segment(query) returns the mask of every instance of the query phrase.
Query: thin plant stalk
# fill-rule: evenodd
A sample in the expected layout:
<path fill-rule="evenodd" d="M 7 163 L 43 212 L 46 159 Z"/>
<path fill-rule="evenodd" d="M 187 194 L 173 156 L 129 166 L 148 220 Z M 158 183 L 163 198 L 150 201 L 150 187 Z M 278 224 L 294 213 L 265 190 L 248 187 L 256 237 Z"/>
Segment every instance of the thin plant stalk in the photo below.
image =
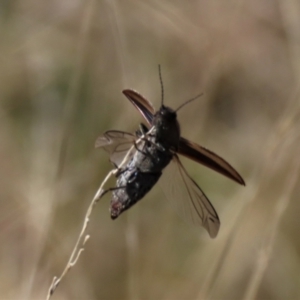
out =
<path fill-rule="evenodd" d="M 82 252 L 84 251 L 86 243 L 90 237 L 90 236 L 86 233 L 92 212 L 94 207 L 101 198 L 106 192 L 106 190 L 104 190 L 104 186 L 109 179 L 112 175 L 116 175 L 120 168 L 121 168 L 127 163 L 130 156 L 135 149 L 136 145 L 137 145 L 148 135 L 153 131 L 149 130 L 146 134 L 139 138 L 135 143 L 128 151 L 119 167 L 110 171 L 101 184 L 90 204 L 87 210 L 84 220 L 82 228 L 73 250 L 71 254 L 67 264 L 62 273 L 59 277 L 54 277 L 52 281 L 51 285 L 48 291 L 47 298 L 45 299 L 49 300 L 53 294 L 59 284 L 66 275 L 71 268 L 77 263 Z"/>
<path fill-rule="evenodd" d="M 292 193 L 296 186 L 299 180 L 300 166 L 300 159 L 298 155 L 298 159 L 294 163 L 291 171 L 287 179 L 285 188 L 284 189 L 282 195 L 279 199 L 274 212 L 273 221 L 270 226 L 270 227 L 266 241 L 263 246 L 259 253 L 252 276 L 251 277 L 245 293 L 244 300 L 248 300 L 255 299 L 264 275 L 269 263 L 272 253 L 273 248 L 278 230 L 279 225 L 283 215 L 287 208 L 291 198 Z"/>

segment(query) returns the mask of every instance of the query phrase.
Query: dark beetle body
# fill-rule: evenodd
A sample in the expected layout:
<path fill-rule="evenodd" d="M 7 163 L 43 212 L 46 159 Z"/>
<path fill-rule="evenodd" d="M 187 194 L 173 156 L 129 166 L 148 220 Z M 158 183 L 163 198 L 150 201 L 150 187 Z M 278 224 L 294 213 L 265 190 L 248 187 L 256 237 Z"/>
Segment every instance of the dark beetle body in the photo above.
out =
<path fill-rule="evenodd" d="M 162 170 L 169 164 L 173 157 L 173 153 L 177 151 L 180 137 L 180 129 L 176 114 L 172 109 L 162 106 L 158 112 L 154 115 L 153 122 L 153 129 L 151 133 L 141 144 L 141 146 L 137 145 L 137 150 L 134 155 L 130 160 L 125 168 L 121 169 L 119 173 L 115 189 L 113 190 L 110 208 L 111 218 L 114 219 L 118 217 L 122 212 L 128 209 L 147 194 L 157 182 L 162 174 Z M 145 132 L 138 131 L 137 135 L 140 136 Z M 146 130 L 144 125 L 144 131 Z"/>
<path fill-rule="evenodd" d="M 102 148 L 109 152 L 111 162 L 118 167 L 116 188 L 111 188 L 112 194 L 110 209 L 111 218 L 115 219 L 123 212 L 140 200 L 148 193 L 161 177 L 163 169 L 170 164 L 166 173 L 171 170 L 170 177 L 163 176 L 161 180 L 168 179 L 162 186 L 167 197 L 175 201 L 183 201 L 176 206 L 177 211 L 182 217 L 191 223 L 205 227 L 212 239 L 218 234 L 220 222 L 217 212 L 197 183 L 190 177 L 179 159 L 178 154 L 182 155 L 214 170 L 240 184 L 245 185 L 244 180 L 232 166 L 218 155 L 203 147 L 180 136 L 180 128 L 177 117 L 176 111 L 162 105 L 156 113 L 150 102 L 133 90 L 123 90 L 124 94 L 141 114 L 147 122 L 149 129 L 144 125 L 135 135 L 121 131 L 111 130 L 106 132 L 96 140 L 96 148 Z M 134 153 L 129 153 L 129 160 L 124 168 L 120 164 L 132 145 L 136 148 Z M 140 139 L 139 143 L 135 142 Z"/>

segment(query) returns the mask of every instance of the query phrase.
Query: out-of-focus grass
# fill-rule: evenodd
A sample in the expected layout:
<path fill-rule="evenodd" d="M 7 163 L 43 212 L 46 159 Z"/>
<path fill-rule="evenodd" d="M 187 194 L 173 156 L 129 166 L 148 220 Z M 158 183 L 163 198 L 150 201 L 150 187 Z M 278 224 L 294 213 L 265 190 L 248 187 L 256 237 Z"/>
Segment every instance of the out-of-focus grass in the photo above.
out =
<path fill-rule="evenodd" d="M 166 104 L 175 107 L 200 92 L 204 92 L 204 96 L 179 112 L 183 135 L 209 148 L 228 160 L 245 178 L 247 186 L 243 188 L 201 166 L 184 160 L 189 172 L 202 187 L 218 211 L 222 224 L 218 237 L 211 241 L 203 228 L 192 228 L 180 220 L 169 206 L 158 186 L 138 204 L 115 221 L 111 221 L 108 214 L 109 196 L 105 197 L 94 211 L 89 230 L 91 238 L 80 260 L 61 284 L 54 295 L 56 299 L 294 299 L 300 298 L 299 177 L 299 104 L 300 58 L 299 54 L 300 18 L 299 4 L 296 0 L 264 1 L 194 1 L 190 2 L 158 1 L 66 1 L 44 2 L 24 0 L 7 2 L 0 7 L 0 163 L 0 243 L 0 294 L 2 299 L 40 299 L 45 297 L 53 276 L 61 273 L 80 230 L 85 212 L 98 186 L 110 168 L 106 154 L 93 148 L 96 136 L 109 129 L 135 130 L 142 119 L 121 93 L 122 88 L 135 88 L 157 107 L 161 104 L 157 65 L 162 64 Z"/>

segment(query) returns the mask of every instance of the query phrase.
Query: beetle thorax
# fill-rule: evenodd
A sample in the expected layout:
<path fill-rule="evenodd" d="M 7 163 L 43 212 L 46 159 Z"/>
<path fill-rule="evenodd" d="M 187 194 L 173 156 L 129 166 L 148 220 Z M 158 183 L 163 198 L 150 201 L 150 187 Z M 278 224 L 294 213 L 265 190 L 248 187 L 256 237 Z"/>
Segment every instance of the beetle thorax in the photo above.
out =
<path fill-rule="evenodd" d="M 175 111 L 168 107 L 162 106 L 159 111 L 158 110 L 154 116 L 153 125 L 156 129 L 156 142 L 161 144 L 168 148 L 173 148 L 177 150 L 180 137 L 180 128 L 179 124 L 177 120 L 177 115 Z"/>

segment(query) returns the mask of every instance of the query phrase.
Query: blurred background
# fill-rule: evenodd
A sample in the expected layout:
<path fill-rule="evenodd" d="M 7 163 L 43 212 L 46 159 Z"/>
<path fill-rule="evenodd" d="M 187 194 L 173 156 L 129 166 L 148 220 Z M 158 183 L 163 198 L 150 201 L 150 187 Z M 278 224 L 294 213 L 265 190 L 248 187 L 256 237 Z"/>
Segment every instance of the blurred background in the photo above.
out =
<path fill-rule="evenodd" d="M 300 141 L 299 95 L 300 71 L 300 3 L 296 0 L 260 1 L 233 0 L 197 1 L 125 1 L 67 0 L 61 1 L 12 0 L 0 2 L 0 205 L 0 299 L 45 299 L 53 277 L 60 275 L 68 260 L 81 229 L 86 211 L 101 182 L 112 167 L 105 152 L 94 148 L 95 139 L 106 130 L 115 129 L 134 132 L 143 119 L 120 91 L 125 88 L 136 89 L 158 109 L 160 105 L 159 63 L 162 67 L 166 106 L 176 107 L 203 91 L 204 96 L 182 109 L 178 114 L 183 136 L 204 146 L 222 156 L 236 168 L 247 182 L 245 188 L 202 166 L 187 160 L 182 160 L 191 175 L 205 192 L 218 212 L 221 222 L 220 234 L 212 240 L 204 229 L 191 226 L 182 221 L 167 202 L 159 184 L 145 198 L 115 221 L 111 220 L 108 212 L 110 195 L 106 195 L 94 209 L 88 230 L 91 236 L 80 259 L 60 284 L 51 299 L 300 299 L 300 208 L 299 195 Z M 107 186 L 115 186 L 112 179 Z"/>

